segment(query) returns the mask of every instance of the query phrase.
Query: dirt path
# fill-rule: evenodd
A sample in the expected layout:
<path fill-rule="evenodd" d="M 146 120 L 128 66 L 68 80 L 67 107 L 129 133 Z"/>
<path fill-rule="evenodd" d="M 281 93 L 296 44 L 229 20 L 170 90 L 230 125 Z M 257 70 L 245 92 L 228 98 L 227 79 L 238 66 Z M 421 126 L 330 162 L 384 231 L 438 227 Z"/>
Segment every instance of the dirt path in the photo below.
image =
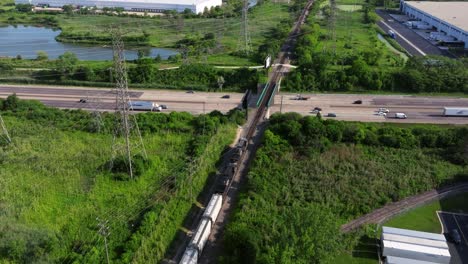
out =
<path fill-rule="evenodd" d="M 341 232 L 349 232 L 365 224 L 375 224 L 380 223 L 392 217 L 436 199 L 440 199 L 452 195 L 465 192 L 468 192 L 468 183 L 465 182 L 451 185 L 437 189 L 434 189 L 417 195 L 409 197 L 397 202 L 391 203 L 381 208 L 374 210 L 374 211 L 341 226 Z"/>

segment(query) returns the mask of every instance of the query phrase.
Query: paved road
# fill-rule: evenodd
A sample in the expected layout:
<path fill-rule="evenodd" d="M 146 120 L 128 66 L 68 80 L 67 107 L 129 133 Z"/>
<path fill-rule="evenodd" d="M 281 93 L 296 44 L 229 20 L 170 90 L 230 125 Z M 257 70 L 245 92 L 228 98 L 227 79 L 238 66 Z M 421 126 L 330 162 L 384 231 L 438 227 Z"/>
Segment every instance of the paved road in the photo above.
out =
<path fill-rule="evenodd" d="M 49 106 L 61 108 L 66 108 L 92 110 L 111 111 L 115 110 L 115 95 L 111 89 L 105 88 L 62 87 L 33 85 L 34 86 L 20 85 L 0 85 L 0 98 L 5 98 L 15 92 L 20 99 L 33 99 L 38 100 Z M 214 93 L 202 92 L 188 93 L 184 91 L 162 90 L 149 90 L 131 90 L 129 94 L 131 100 L 153 101 L 159 104 L 165 104 L 170 108 L 166 111 L 186 111 L 194 114 L 198 114 L 215 110 L 226 112 L 240 105 L 243 94 L 239 93 Z M 78 103 L 81 98 L 87 99 L 89 103 Z M 221 98 L 224 94 L 229 94 L 231 98 L 225 99 Z"/>
<path fill-rule="evenodd" d="M 468 263 L 468 215 L 464 214 L 460 214 L 443 212 L 438 212 L 439 218 L 441 221 L 443 227 L 443 231 L 446 235 L 449 246 L 449 250 L 451 254 L 451 259 L 450 264 L 457 264 Z M 447 233 L 454 229 L 458 230 L 461 237 L 462 242 L 460 244 L 456 244 L 452 243 L 451 237 Z"/>
<path fill-rule="evenodd" d="M 444 52 L 437 47 L 433 45 L 428 41 L 401 23 L 395 20 L 383 10 L 376 9 L 376 13 L 383 19 L 377 23 L 386 33 L 391 29 L 397 34 L 395 40 L 413 56 L 437 55 L 446 56 L 450 56 L 445 52 Z"/>
<path fill-rule="evenodd" d="M 311 99 L 303 101 L 293 100 L 297 94 L 285 93 L 281 93 L 275 97 L 273 106 L 271 108 L 271 113 L 278 112 L 297 112 L 304 115 L 312 115 L 311 110 L 316 107 L 322 108 L 322 116 L 326 116 L 329 113 L 334 113 L 338 116 L 334 119 L 350 121 L 379 122 L 418 123 L 459 124 L 468 124 L 468 117 L 447 117 L 443 116 L 443 107 L 468 107 L 468 98 L 446 97 L 420 97 L 401 95 L 364 95 L 342 94 L 301 94 Z M 376 110 L 381 107 L 387 108 L 391 111 L 386 118 L 382 116 L 378 116 Z M 408 117 L 408 119 L 398 119 L 392 118 L 396 112 L 404 112 Z M 358 105 L 352 103 L 357 100 L 362 100 L 362 104 Z"/>
<path fill-rule="evenodd" d="M 341 230 L 344 232 L 349 232 L 365 224 L 376 224 L 381 223 L 394 216 L 418 206 L 433 200 L 465 192 L 468 192 L 468 183 L 461 183 L 457 184 L 448 186 L 438 189 L 431 190 L 414 196 L 408 197 L 402 200 L 397 202 L 391 203 L 381 208 L 377 209 L 372 212 L 349 222 L 341 226 Z"/>

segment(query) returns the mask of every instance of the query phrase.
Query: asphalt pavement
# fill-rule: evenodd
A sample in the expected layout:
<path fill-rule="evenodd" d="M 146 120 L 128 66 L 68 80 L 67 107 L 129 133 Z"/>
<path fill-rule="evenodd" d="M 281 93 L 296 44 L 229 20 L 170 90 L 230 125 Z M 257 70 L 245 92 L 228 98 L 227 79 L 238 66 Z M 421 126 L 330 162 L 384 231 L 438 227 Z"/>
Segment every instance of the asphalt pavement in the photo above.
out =
<path fill-rule="evenodd" d="M 439 218 L 442 223 L 444 233 L 447 238 L 449 249 L 451 255 L 451 259 L 450 264 L 463 264 L 468 263 L 468 214 L 461 214 L 445 212 L 438 212 Z M 454 229 L 458 230 L 461 237 L 461 243 L 457 244 L 453 243 L 452 239 L 448 233 Z"/>
<path fill-rule="evenodd" d="M 422 37 L 406 26 L 399 22 L 394 20 L 385 10 L 381 10 L 377 9 L 376 13 L 383 19 L 377 23 L 386 33 L 390 30 L 394 31 L 397 35 L 395 39 L 398 43 L 412 55 L 415 56 L 438 55 L 443 56 L 450 56 L 448 53 L 441 50 Z"/>

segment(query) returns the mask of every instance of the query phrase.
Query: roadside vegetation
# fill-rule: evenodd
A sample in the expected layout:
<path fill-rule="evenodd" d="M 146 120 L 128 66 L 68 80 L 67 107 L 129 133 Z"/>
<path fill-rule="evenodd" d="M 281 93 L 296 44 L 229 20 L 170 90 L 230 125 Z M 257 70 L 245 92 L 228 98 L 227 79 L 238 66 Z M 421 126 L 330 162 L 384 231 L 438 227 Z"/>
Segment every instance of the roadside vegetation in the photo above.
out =
<path fill-rule="evenodd" d="M 223 115 L 217 112 L 195 117 L 187 113 L 144 113 L 136 115 L 148 157 L 145 161 L 140 154 L 135 153 L 136 178 L 130 179 L 118 170 L 120 162 L 116 159 L 113 170 L 109 170 L 108 164 L 111 156 L 112 132 L 114 114 L 102 113 L 102 122 L 98 122 L 92 113 L 79 110 L 60 110 L 46 107 L 37 101 L 17 100 L 14 95 L 0 101 L 1 113 L 10 132 L 12 143 L 8 144 L 0 137 L 0 247 L 0 263 L 104 263 L 106 254 L 103 237 L 99 235 L 98 218 L 105 222 L 109 229 L 110 234 L 107 238 L 111 263 L 145 263 L 161 261 L 184 220 L 192 205 L 189 193 L 189 174 L 193 175 L 190 185 L 194 194 L 200 193 L 212 174 L 216 172 L 215 164 L 225 147 L 231 143 L 235 135 L 236 125 L 243 122 L 243 115 L 236 111 Z"/>
<path fill-rule="evenodd" d="M 374 11 L 377 6 L 382 7 L 385 1 L 373 0 L 358 0 L 354 1 L 340 0 L 328 1 L 324 0 L 316 2 L 306 24 L 302 29 L 304 34 L 298 41 L 295 51 L 296 62 L 299 67 L 285 79 L 284 86 L 286 90 L 310 92 L 318 91 L 349 92 L 383 91 L 417 93 L 468 93 L 468 60 L 465 58 L 457 60 L 444 57 L 411 57 L 406 61 L 400 54 L 404 51 L 399 45 L 377 26 L 376 22 L 380 19 Z M 398 51 L 389 48 L 379 38 L 383 38 Z"/>
<path fill-rule="evenodd" d="M 223 263 L 359 263 L 372 263 L 377 257 L 374 245 L 375 229 L 370 225 L 350 234 L 341 234 L 339 229 L 342 224 L 391 202 L 446 184 L 468 178 L 468 154 L 466 150 L 468 143 L 468 127 L 416 125 L 402 127 L 395 125 L 335 121 L 290 113 L 281 115 L 276 114 L 272 116 L 261 147 L 257 153 L 232 221 L 228 224 L 224 239 L 225 254 L 222 258 Z"/>
<path fill-rule="evenodd" d="M 266 72 L 262 70 L 244 68 L 234 69 L 223 69 L 202 63 L 183 64 L 178 68 L 165 70 L 158 67 L 166 67 L 165 62 L 158 59 L 154 59 L 142 56 L 141 58 L 128 63 L 128 75 L 129 86 L 133 88 L 153 88 L 176 89 L 184 89 L 210 91 L 230 91 L 243 92 L 247 89 L 255 89 L 257 84 L 266 77 Z M 42 59 L 43 53 L 39 52 L 37 60 L 7 59 L 0 60 L 0 81 L 12 83 L 23 83 L 32 84 L 36 83 L 47 84 L 104 87 L 113 87 L 115 75 L 112 62 L 86 61 L 79 61 L 73 53 L 67 52 L 56 60 Z M 175 62 L 180 62 L 180 58 L 174 58 Z"/>

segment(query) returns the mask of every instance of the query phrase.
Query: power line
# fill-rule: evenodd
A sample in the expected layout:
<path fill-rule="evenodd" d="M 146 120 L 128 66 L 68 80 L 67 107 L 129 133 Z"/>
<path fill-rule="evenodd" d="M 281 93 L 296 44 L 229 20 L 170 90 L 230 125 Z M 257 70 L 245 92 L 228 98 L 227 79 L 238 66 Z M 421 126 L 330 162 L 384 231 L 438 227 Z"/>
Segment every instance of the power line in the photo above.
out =
<path fill-rule="evenodd" d="M 7 144 L 11 143 L 11 138 L 9 134 L 3 119 L 0 113 L 0 123 L 2 130 L 0 136 L 0 138 L 3 138 L 6 142 Z"/>

